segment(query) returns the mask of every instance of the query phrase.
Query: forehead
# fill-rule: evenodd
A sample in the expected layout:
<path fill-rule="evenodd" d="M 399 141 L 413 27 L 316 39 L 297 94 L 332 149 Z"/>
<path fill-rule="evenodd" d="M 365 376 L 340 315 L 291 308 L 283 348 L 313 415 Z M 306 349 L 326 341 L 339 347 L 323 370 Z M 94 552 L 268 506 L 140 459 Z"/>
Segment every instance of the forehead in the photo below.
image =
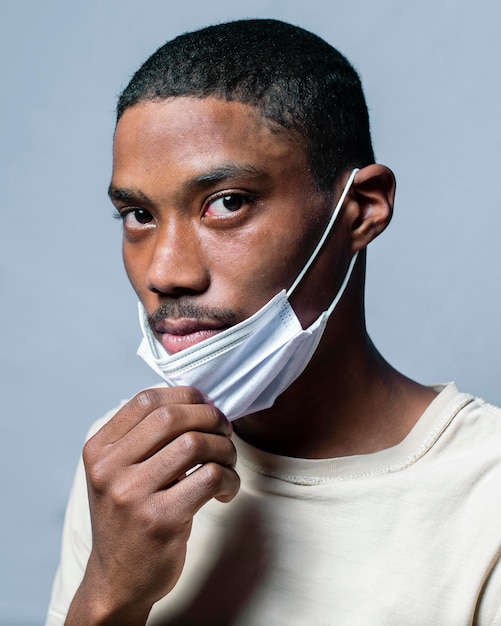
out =
<path fill-rule="evenodd" d="M 241 162 L 269 170 L 271 174 L 278 175 L 292 168 L 304 172 L 308 169 L 306 156 L 295 133 L 276 128 L 273 123 L 263 118 L 254 107 L 235 101 L 230 102 L 211 97 L 200 99 L 189 97 L 177 97 L 159 101 L 144 101 L 125 110 L 117 125 L 114 141 L 114 176 L 128 171 L 153 173 L 160 165 L 171 167 L 177 171 L 182 167 L 189 169 L 191 174 L 208 170 L 225 162 Z"/>

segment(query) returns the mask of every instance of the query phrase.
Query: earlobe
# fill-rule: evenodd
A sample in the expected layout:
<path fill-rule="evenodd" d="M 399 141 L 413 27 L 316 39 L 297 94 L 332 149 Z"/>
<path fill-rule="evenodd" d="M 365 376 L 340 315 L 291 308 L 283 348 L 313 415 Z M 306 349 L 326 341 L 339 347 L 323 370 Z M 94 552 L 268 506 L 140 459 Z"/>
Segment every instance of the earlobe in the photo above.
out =
<path fill-rule="evenodd" d="M 393 172 L 385 166 L 377 164 L 373 164 L 363 168 L 356 174 L 350 195 L 351 201 L 348 211 L 351 221 L 352 252 L 354 253 L 364 248 L 386 228 L 392 217 L 396 183 Z"/>

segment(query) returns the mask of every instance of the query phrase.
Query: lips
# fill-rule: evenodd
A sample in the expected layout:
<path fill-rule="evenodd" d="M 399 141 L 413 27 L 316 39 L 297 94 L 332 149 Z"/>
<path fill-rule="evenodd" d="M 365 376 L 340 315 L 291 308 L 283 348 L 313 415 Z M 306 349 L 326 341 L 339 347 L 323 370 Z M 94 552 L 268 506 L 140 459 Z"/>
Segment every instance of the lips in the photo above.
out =
<path fill-rule="evenodd" d="M 215 335 L 225 330 L 228 326 L 215 322 L 184 319 L 176 320 L 164 320 L 160 323 L 156 325 L 154 329 L 166 351 L 172 354 L 179 352 Z"/>

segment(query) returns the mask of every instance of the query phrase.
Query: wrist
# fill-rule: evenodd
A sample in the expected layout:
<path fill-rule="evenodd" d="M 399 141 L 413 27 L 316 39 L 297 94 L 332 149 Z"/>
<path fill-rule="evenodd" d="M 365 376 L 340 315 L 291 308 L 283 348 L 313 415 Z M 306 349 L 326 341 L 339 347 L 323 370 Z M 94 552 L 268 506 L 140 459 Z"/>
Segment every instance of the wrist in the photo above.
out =
<path fill-rule="evenodd" d="M 73 599 L 64 626 L 143 626 L 146 622 L 151 609 L 151 604 L 146 606 L 141 603 L 132 601 L 128 598 L 120 598 L 121 594 L 109 588 L 99 580 L 97 576 L 91 576 L 88 569 L 85 576 Z"/>
<path fill-rule="evenodd" d="M 123 607 L 111 606 L 111 603 L 105 603 L 98 601 L 93 597 L 89 597 L 84 593 L 77 592 L 71 605 L 65 622 L 65 626 L 144 626 L 149 615 L 150 609 L 127 606 L 129 607 Z"/>

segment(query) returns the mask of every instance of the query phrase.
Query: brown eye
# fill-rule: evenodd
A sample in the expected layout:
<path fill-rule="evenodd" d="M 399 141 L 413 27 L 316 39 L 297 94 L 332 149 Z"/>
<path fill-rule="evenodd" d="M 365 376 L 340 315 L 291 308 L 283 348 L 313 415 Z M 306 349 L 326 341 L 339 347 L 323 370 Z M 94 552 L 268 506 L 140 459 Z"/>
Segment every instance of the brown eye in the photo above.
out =
<path fill-rule="evenodd" d="M 132 209 L 123 213 L 122 214 L 123 219 L 126 226 L 130 228 L 136 228 L 140 226 L 148 225 L 153 222 L 153 218 L 151 214 L 146 210 L 137 208 L 138 209 Z"/>
<path fill-rule="evenodd" d="M 216 216 L 229 214 L 239 210 L 249 202 L 249 197 L 241 194 L 228 194 L 228 195 L 219 197 L 210 203 L 207 210 L 207 214 Z"/>
<path fill-rule="evenodd" d="M 229 211 L 235 211 L 241 208 L 244 202 L 242 196 L 233 195 L 229 195 L 222 198 L 222 206 Z"/>

